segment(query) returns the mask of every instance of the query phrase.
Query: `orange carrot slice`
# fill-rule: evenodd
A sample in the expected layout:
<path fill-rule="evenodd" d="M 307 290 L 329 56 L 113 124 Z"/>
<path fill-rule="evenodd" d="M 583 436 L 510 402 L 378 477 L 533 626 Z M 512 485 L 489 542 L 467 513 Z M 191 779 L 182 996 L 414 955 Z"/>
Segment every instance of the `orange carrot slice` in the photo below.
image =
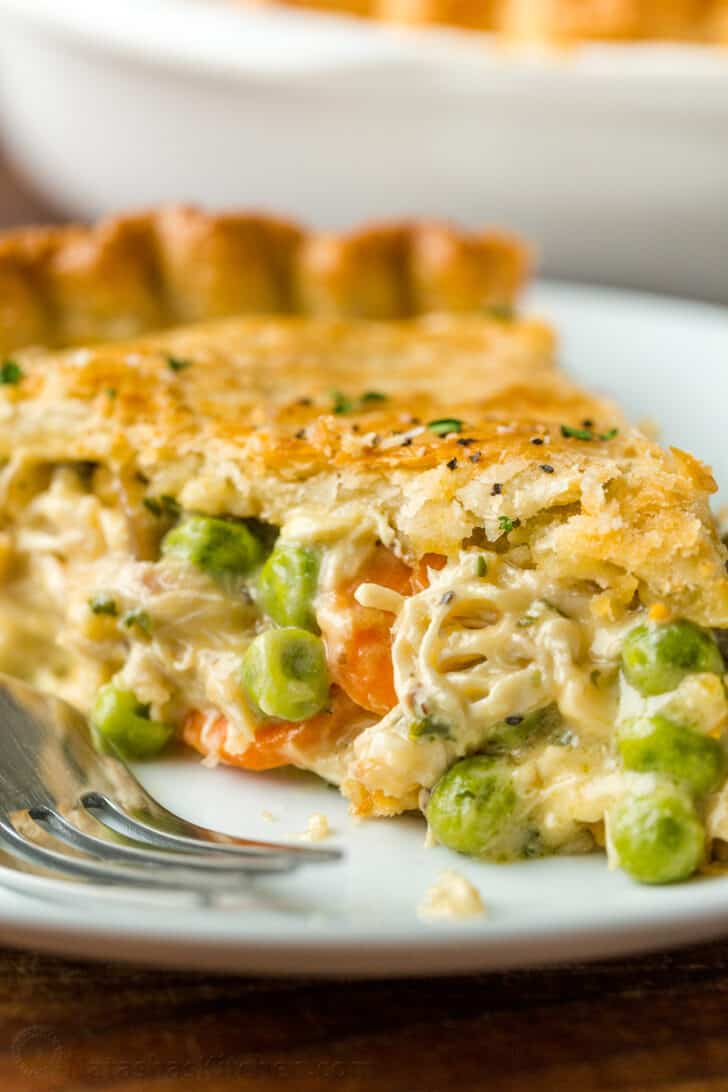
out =
<path fill-rule="evenodd" d="M 212 753 L 217 755 L 222 762 L 248 770 L 261 771 L 292 764 L 300 764 L 300 759 L 333 750 L 336 742 L 354 721 L 361 717 L 361 712 L 338 688 L 332 688 L 330 709 L 302 722 L 279 722 L 261 725 L 254 739 L 242 754 L 232 753 L 225 746 L 228 723 L 223 715 L 218 716 L 210 727 L 203 733 L 207 715 L 198 710 L 190 711 L 184 721 L 183 736 L 186 743 L 205 755 Z"/>

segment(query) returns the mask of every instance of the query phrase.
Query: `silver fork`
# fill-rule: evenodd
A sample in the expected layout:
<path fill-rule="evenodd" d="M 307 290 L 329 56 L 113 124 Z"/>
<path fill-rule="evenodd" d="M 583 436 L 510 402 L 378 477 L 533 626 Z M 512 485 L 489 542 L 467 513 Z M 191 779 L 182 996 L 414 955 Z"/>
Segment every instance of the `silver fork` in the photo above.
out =
<path fill-rule="evenodd" d="M 87 720 L 72 706 L 0 673 L 0 849 L 35 872 L 102 885 L 189 892 L 204 897 L 238 890 L 252 875 L 288 873 L 302 864 L 329 862 L 342 857 L 338 850 L 278 844 L 233 837 L 190 823 L 164 808 L 146 791 L 119 756 L 101 753 L 93 746 Z"/>

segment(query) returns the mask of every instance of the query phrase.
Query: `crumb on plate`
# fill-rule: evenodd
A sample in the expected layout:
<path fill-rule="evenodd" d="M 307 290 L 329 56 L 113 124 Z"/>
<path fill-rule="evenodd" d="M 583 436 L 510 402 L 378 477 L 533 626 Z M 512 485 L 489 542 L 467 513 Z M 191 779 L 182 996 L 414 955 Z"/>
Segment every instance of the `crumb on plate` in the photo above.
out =
<path fill-rule="evenodd" d="M 460 920 L 485 915 L 487 911 L 478 889 L 464 876 L 453 870 L 447 870 L 441 874 L 437 881 L 428 889 L 418 909 L 419 916 L 426 919 L 443 919 Z"/>
<path fill-rule="evenodd" d="M 318 842 L 323 840 L 329 836 L 331 832 L 327 817 L 322 813 L 314 813 L 309 817 L 306 830 L 301 836 L 302 839 L 312 842 Z"/>

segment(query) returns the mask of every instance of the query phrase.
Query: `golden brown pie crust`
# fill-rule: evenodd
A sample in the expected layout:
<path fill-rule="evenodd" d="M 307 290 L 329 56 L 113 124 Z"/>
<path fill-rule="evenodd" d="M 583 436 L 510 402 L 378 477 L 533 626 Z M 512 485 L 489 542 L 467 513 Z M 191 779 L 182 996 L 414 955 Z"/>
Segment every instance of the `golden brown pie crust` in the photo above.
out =
<path fill-rule="evenodd" d="M 484 530 L 492 542 L 520 524 L 536 564 L 560 579 L 595 581 L 595 592 L 628 576 L 627 597 L 642 586 L 676 613 L 711 626 L 728 627 L 726 556 L 708 506 L 716 485 L 706 467 L 684 452 L 663 449 L 627 425 L 616 407 L 581 390 L 555 367 L 553 332 L 538 320 L 438 314 L 400 322 L 249 316 L 186 326 L 136 340 L 57 353 L 31 349 L 14 356 L 22 377 L 0 387 L 0 459 L 20 458 L 32 466 L 71 461 L 107 464 L 134 478 L 140 472 L 149 498 L 173 497 L 184 510 L 256 518 L 279 527 L 299 508 L 376 527 L 381 540 L 413 563 L 429 552 L 457 558 L 464 542 Z M 439 421 L 456 425 L 448 434 L 426 426 Z"/>
<path fill-rule="evenodd" d="M 237 214 L 209 215 L 195 208 L 175 206 L 101 221 L 98 225 L 24 229 L 0 235 L 0 353 L 4 355 L 28 345 L 62 346 L 124 338 L 186 322 L 251 313 L 303 314 L 327 317 L 402 318 L 435 311 L 463 312 L 510 306 L 526 278 L 531 258 L 526 247 L 513 237 L 494 231 L 466 232 L 437 221 L 368 225 L 344 234 L 308 231 L 294 223 L 258 215 Z"/>

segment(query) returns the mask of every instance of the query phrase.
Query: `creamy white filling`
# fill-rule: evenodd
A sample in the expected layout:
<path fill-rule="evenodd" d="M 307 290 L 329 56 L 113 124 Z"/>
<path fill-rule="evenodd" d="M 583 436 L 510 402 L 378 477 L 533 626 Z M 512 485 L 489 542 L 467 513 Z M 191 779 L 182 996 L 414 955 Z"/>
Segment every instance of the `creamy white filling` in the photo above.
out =
<path fill-rule="evenodd" d="M 601 841 L 603 820 L 636 778 L 622 771 L 614 746 L 614 730 L 622 721 L 659 712 L 714 737 L 726 730 L 728 708 L 723 681 L 716 675 L 689 675 L 672 693 L 643 699 L 617 673 L 618 654 L 626 631 L 639 621 L 639 612 L 607 625 L 593 608 L 595 589 L 564 588 L 534 569 L 515 564 L 507 556 L 466 553 L 440 571 L 430 571 L 430 587 L 401 602 L 394 625 L 393 656 L 398 707 L 355 739 L 347 789 L 354 797 L 359 786 L 373 799 L 385 797 L 411 808 L 457 758 L 487 748 L 490 730 L 508 717 L 521 716 L 555 703 L 563 721 L 555 738 L 537 739 L 515 754 L 514 787 L 547 848 L 578 852 L 589 848 L 592 833 Z M 708 806 L 708 828 L 728 836 L 728 796 L 725 789 Z M 413 735 L 413 727 L 426 716 L 449 728 L 448 737 Z"/>
<path fill-rule="evenodd" d="M 440 571 L 430 570 L 430 587 L 402 601 L 394 623 L 393 664 L 398 707 L 356 739 L 349 777 L 369 791 L 409 802 L 420 789 L 429 789 L 456 758 L 483 749 L 494 726 L 508 717 L 523 716 L 555 703 L 563 719 L 562 738 L 572 741 L 570 746 L 539 744 L 523 756 L 519 772 L 524 792 L 532 798 L 546 771 L 538 765 L 546 757 L 552 782 L 558 766 L 569 783 L 605 762 L 616 710 L 616 688 L 595 683 L 594 671 L 614 672 L 614 662 L 595 655 L 594 648 L 619 647 L 625 623 L 605 627 L 590 611 L 594 589 L 566 590 L 536 570 L 515 564 L 505 555 L 467 551 Z M 429 735 L 413 737 L 413 726 L 427 717 L 449 728 L 447 739 Z M 576 766 L 572 757 L 576 750 L 580 757 Z"/>
<path fill-rule="evenodd" d="M 440 570 L 431 570 L 429 586 L 408 598 L 375 584 L 362 584 L 355 595 L 360 606 L 390 612 L 393 626 L 393 669 L 398 705 L 378 722 L 365 711 L 329 753 L 314 756 L 292 747 L 289 759 L 342 783 L 348 795 L 385 799 L 370 810 L 388 812 L 414 807 L 455 759 L 484 748 L 494 724 L 555 704 L 563 720 L 562 728 L 516 753 L 516 791 L 536 818 L 546 846 L 578 850 L 587 847 L 586 831 L 599 826 L 627 783 L 613 752 L 614 723 L 659 711 L 714 736 L 725 730 L 728 708 L 722 681 L 715 676 L 690 676 L 673 693 L 645 700 L 617 679 L 616 664 L 623 637 L 640 615 L 615 611 L 616 623 L 594 605 L 609 592 L 590 584 L 566 588 L 531 565 L 527 547 L 507 552 L 467 550 Z M 240 755 L 254 738 L 256 725 L 239 689 L 239 661 L 244 649 L 263 623 L 251 597 L 240 591 L 232 596 L 206 575 L 181 562 L 134 560 L 129 522 L 111 485 L 93 492 L 71 467 L 44 471 L 17 463 L 0 474 L 0 498 L 8 515 L 8 529 L 0 534 L 0 578 L 4 579 L 0 617 L 0 658 L 3 668 L 19 674 L 32 663 L 36 681 L 87 708 L 98 685 L 114 674 L 152 708 L 154 718 L 175 720 L 191 708 L 202 710 L 204 740 L 221 712 L 228 721 L 226 749 Z M 331 594 L 361 568 L 375 541 L 387 543 L 392 535 L 358 508 L 329 513 L 300 507 L 281 530 L 282 538 L 322 547 L 321 597 Z M 724 789 L 707 807 L 709 833 L 728 840 L 728 798 Z M 447 726 L 447 736 L 412 736 L 413 725 L 428 718 Z M 102 592 L 114 600 L 117 618 L 91 612 L 88 600 Z M 127 612 L 142 610 L 154 620 L 149 632 L 119 623 Z"/>

